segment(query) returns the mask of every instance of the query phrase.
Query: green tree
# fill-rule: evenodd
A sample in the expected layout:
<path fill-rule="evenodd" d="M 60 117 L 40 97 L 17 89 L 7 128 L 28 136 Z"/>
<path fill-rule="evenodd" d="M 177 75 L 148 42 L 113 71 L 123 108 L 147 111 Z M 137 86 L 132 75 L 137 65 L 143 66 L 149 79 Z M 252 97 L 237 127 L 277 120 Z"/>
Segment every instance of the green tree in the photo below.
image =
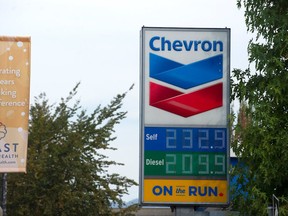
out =
<path fill-rule="evenodd" d="M 256 36 L 250 40 L 248 51 L 250 66 L 247 70 L 233 69 L 233 75 L 231 100 L 239 99 L 242 105 L 242 109 L 239 113 L 239 120 L 234 129 L 233 135 L 235 136 L 232 142 L 232 147 L 239 159 L 239 166 L 234 170 L 234 174 L 238 176 L 238 189 L 233 201 L 235 207 L 249 215 L 267 215 L 267 206 L 271 202 L 273 193 L 280 198 L 281 208 L 281 215 L 288 215 L 288 141 L 288 84 L 288 0 L 237 0 L 238 7 L 244 7 L 245 13 L 245 19 L 248 30 Z"/>
<path fill-rule="evenodd" d="M 8 215 L 33 215 L 37 216 L 42 215 L 76 216 L 83 215 L 87 216 L 92 215 L 113 215 L 111 204 L 116 204 L 121 208 L 124 204 L 122 196 L 128 193 L 128 188 L 138 183 L 132 180 L 115 173 L 111 174 L 107 171 L 110 165 L 124 165 L 111 160 L 104 154 L 106 150 L 117 150 L 111 146 L 111 142 L 117 138 L 113 135 L 115 125 L 120 123 L 120 121 L 126 117 L 127 112 L 121 111 L 122 104 L 127 92 L 114 97 L 108 105 L 103 107 L 99 106 L 90 114 L 80 106 L 80 101 L 74 99 L 79 85 L 78 83 L 75 88 L 69 94 L 68 98 L 62 98 L 60 104 L 50 104 L 44 93 L 35 98 L 35 102 L 31 107 L 30 111 L 29 140 L 27 174 L 8 174 L 8 198 L 7 209 Z"/>

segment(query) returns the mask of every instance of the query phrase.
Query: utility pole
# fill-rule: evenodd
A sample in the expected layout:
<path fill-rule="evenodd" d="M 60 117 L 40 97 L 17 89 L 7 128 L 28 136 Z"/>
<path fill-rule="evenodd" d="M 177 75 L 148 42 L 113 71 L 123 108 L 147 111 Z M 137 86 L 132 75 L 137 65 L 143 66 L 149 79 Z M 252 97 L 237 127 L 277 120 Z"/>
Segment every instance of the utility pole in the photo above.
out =
<path fill-rule="evenodd" d="M 2 206 L 3 216 L 7 216 L 7 210 L 6 206 L 7 202 L 7 173 L 3 173 L 2 178 Z M 0 214 L 1 216 L 1 212 Z"/>

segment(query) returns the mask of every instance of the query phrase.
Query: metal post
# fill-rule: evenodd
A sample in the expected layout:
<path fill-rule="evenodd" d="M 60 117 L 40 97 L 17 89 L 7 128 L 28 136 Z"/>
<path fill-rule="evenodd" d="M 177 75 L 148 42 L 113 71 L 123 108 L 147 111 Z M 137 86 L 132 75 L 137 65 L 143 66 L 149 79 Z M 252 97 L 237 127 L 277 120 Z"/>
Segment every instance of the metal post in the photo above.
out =
<path fill-rule="evenodd" d="M 273 211 L 273 216 L 278 216 L 279 214 L 279 200 L 273 193 L 272 197 L 272 201 Z"/>
<path fill-rule="evenodd" d="M 183 207 L 177 206 L 179 207 L 175 207 L 175 216 L 209 216 L 210 214 L 210 212 L 206 211 L 196 211 L 194 207 Z"/>
<path fill-rule="evenodd" d="M 195 212 L 193 207 L 176 207 L 175 212 L 175 216 L 190 216 L 188 215 L 192 216 L 195 215 Z"/>
<path fill-rule="evenodd" d="M 2 180 L 2 204 L 3 216 L 7 216 L 6 206 L 7 202 L 7 173 L 3 173 Z"/>

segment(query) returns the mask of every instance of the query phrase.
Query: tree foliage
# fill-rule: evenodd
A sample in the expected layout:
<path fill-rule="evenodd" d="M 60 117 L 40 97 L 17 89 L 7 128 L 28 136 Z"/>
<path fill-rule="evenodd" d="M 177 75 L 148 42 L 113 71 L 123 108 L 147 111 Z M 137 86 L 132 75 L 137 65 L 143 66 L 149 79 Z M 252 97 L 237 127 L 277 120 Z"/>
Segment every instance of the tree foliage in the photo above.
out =
<path fill-rule="evenodd" d="M 60 104 L 50 104 L 45 94 L 41 94 L 35 98 L 35 102 L 31 107 L 30 111 L 27 174 L 9 174 L 8 183 L 8 202 L 7 207 L 8 215 L 57 215 L 61 216 L 98 215 L 113 215 L 111 204 L 116 204 L 121 208 L 124 204 L 122 196 L 128 193 L 128 188 L 137 184 L 134 181 L 118 174 L 114 173 L 110 174 L 108 171 L 109 166 L 116 165 L 123 165 L 107 158 L 104 154 L 106 150 L 117 150 L 110 145 L 117 138 L 113 136 L 115 125 L 119 124 L 121 120 L 126 117 L 127 112 L 121 111 L 122 102 L 127 92 L 123 94 L 119 94 L 111 100 L 109 104 L 103 107 L 99 106 L 90 114 L 80 106 L 80 101 L 74 99 L 79 85 L 78 83 L 75 88 L 70 93 L 67 98 L 62 98 Z"/>
<path fill-rule="evenodd" d="M 281 199 L 281 215 L 288 215 L 288 135 L 287 131 L 288 127 L 288 27 L 288 0 L 237 0 L 238 7 L 244 7 L 245 13 L 245 19 L 248 31 L 252 32 L 255 36 L 249 43 L 248 50 L 250 66 L 254 64 L 255 70 L 250 67 L 246 70 L 234 69 L 233 74 L 231 100 L 239 99 L 241 103 L 241 108 L 239 113 L 238 120 L 233 132 L 234 138 L 232 142 L 232 147 L 240 161 L 238 167 L 234 170 L 234 174 L 238 176 L 238 189 L 235 195 L 234 205 L 245 212 L 250 215 L 267 215 L 267 207 L 272 198 L 272 193 Z"/>

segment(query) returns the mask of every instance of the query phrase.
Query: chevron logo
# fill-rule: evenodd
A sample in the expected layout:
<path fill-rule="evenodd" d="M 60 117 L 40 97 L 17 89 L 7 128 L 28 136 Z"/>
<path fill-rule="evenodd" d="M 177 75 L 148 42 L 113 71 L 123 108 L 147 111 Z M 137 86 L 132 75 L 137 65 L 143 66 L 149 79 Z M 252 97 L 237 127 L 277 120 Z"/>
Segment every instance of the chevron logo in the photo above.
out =
<path fill-rule="evenodd" d="M 186 65 L 179 63 L 157 55 L 150 53 L 150 77 L 163 82 L 186 90 L 198 86 L 223 78 L 223 55 L 221 54 Z M 149 84 L 150 94 L 150 105 L 177 115 L 184 117 L 188 117 L 223 106 L 223 83 L 221 82 L 201 89 L 193 92 L 187 93 L 165 86 L 156 83 L 151 81 Z"/>

